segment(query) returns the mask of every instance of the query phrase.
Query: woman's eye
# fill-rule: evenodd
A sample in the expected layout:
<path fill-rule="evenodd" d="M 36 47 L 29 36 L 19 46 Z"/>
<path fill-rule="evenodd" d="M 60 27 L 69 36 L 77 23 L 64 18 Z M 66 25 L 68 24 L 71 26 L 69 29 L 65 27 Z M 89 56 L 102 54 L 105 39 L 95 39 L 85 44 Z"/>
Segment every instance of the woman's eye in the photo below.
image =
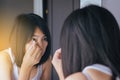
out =
<path fill-rule="evenodd" d="M 32 38 L 32 41 L 38 42 L 37 41 L 35 38 Z"/>
<path fill-rule="evenodd" d="M 47 37 L 44 37 L 44 40 L 47 41 Z"/>

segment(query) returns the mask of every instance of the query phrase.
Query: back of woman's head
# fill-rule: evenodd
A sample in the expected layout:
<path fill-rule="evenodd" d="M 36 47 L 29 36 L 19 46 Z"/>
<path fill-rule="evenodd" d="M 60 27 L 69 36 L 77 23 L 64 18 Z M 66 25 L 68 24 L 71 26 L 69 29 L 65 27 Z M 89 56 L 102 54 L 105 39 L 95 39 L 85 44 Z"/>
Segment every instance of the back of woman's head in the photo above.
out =
<path fill-rule="evenodd" d="M 33 35 L 36 28 L 37 27 L 44 33 L 47 38 L 48 44 L 47 49 L 46 47 L 46 51 L 45 53 L 38 64 L 37 65 L 44 63 L 48 58 L 50 54 L 51 43 L 50 39 L 51 41 L 50 37 L 50 33 L 48 29 L 48 27 L 45 21 L 39 16 L 35 14 L 31 13 L 29 14 L 21 14 L 17 16 L 13 26 L 13 28 L 10 35 L 10 45 L 12 49 L 13 53 L 14 51 L 15 57 L 15 61 L 18 67 L 19 66 L 20 68 L 25 52 L 25 44 L 29 42 L 32 38 Z"/>
<path fill-rule="evenodd" d="M 119 60 L 120 58 L 119 52 L 120 54 L 120 33 L 118 25 L 115 19 L 111 13 L 107 10 L 101 7 L 95 6 L 96 5 L 92 5 L 76 10 L 70 14 L 64 22 L 61 34 L 61 43 L 62 53 L 63 65 L 63 69 L 65 77 L 72 73 L 82 71 L 86 66 L 98 63 L 98 64 L 102 64 L 110 67 L 113 72 L 113 75 L 118 76 L 120 76 L 120 65 L 117 64 L 120 64 Z"/>

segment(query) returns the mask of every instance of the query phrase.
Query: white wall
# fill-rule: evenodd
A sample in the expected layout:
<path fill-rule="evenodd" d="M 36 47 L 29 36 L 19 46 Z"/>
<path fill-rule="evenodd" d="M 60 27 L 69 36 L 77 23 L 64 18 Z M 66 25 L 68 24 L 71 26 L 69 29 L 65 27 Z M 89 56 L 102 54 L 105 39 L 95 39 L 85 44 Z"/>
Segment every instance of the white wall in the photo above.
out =
<path fill-rule="evenodd" d="M 9 45 L 9 39 L 8 41 L 9 37 L 9 34 L 11 30 L 13 22 L 15 18 L 18 14 L 25 13 L 29 13 L 33 12 L 33 0 L 0 0 L 0 50 L 3 49 L 8 48 L 9 47 L 8 43 Z"/>
<path fill-rule="evenodd" d="M 33 8 L 34 6 L 34 10 L 33 10 L 35 14 L 37 14 L 42 17 L 43 17 L 43 3 L 42 5 L 43 1 L 41 0 L 34 0 L 33 4 L 34 2 Z"/>
<path fill-rule="evenodd" d="M 119 25 L 120 28 L 120 0 L 103 0 L 102 4 L 103 6 L 104 7 L 108 9 L 115 17 Z"/>

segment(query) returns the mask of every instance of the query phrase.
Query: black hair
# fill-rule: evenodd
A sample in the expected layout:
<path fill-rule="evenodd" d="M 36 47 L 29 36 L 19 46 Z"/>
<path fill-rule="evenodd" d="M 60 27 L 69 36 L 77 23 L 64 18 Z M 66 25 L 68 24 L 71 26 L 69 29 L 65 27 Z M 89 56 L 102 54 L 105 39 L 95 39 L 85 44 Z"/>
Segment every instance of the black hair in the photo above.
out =
<path fill-rule="evenodd" d="M 51 45 L 51 39 L 49 29 L 45 21 L 39 16 L 33 13 L 28 13 L 30 14 L 21 14 L 17 16 L 12 30 L 10 36 L 10 45 L 15 55 L 15 61 L 17 65 L 18 66 L 20 67 L 22 63 L 23 58 L 25 53 L 25 44 L 30 40 L 31 40 L 34 33 L 36 27 L 40 27 L 39 28 L 45 35 L 47 37 L 48 45 L 45 52 L 40 61 L 37 65 L 36 63 L 36 66 L 42 64 L 48 59 L 50 55 Z"/>
<path fill-rule="evenodd" d="M 73 73 L 82 71 L 85 67 L 96 63 L 105 65 L 109 67 L 112 71 L 113 75 L 113 80 L 118 76 L 120 77 L 120 60 L 119 62 L 120 56 L 120 32 L 118 24 L 115 19 L 113 15 L 107 10 L 104 8 L 93 5 L 89 5 L 81 9 L 78 9 L 74 11 L 68 16 L 63 25 L 60 38 L 60 43 L 62 51 L 62 60 L 64 76 L 66 77 L 71 74 Z"/>

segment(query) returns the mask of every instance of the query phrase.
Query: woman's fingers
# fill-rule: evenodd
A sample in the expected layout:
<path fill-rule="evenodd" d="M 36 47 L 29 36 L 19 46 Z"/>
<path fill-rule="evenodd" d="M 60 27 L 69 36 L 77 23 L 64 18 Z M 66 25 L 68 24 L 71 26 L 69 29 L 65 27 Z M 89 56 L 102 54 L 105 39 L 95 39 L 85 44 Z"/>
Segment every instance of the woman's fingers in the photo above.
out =
<path fill-rule="evenodd" d="M 60 64 L 61 64 L 61 49 L 59 49 L 55 51 L 52 61 L 52 63 L 54 66 L 55 67 Z"/>
<path fill-rule="evenodd" d="M 41 48 L 37 47 L 36 50 L 33 55 L 34 56 L 36 60 L 40 60 L 40 59 L 42 56 L 43 55 L 42 50 Z"/>
<path fill-rule="evenodd" d="M 36 47 L 37 47 L 35 42 L 33 41 L 29 46 L 27 49 L 26 54 L 27 55 L 33 55 L 33 54 L 36 49 Z"/>
<path fill-rule="evenodd" d="M 43 54 L 42 53 L 42 49 L 39 47 L 38 47 L 36 43 L 32 43 L 32 45 L 31 43 L 27 49 L 27 53 L 26 51 L 24 58 L 31 59 L 32 62 L 30 62 L 36 64 L 40 61 L 40 57 L 41 58 Z"/>
<path fill-rule="evenodd" d="M 59 49 L 57 49 L 54 54 L 53 59 L 61 59 L 61 48 Z"/>
<path fill-rule="evenodd" d="M 63 71 L 62 66 L 61 53 L 61 48 L 57 50 L 56 50 L 53 57 L 52 62 L 53 65 L 55 69 L 58 74 L 60 79 L 63 80 L 64 80 Z"/>
<path fill-rule="evenodd" d="M 34 48 L 36 48 L 33 53 L 32 56 L 34 59 L 36 64 L 39 63 L 40 60 L 43 54 L 43 51 L 41 47 L 37 45 L 37 42 L 35 46 L 37 46 Z"/>

